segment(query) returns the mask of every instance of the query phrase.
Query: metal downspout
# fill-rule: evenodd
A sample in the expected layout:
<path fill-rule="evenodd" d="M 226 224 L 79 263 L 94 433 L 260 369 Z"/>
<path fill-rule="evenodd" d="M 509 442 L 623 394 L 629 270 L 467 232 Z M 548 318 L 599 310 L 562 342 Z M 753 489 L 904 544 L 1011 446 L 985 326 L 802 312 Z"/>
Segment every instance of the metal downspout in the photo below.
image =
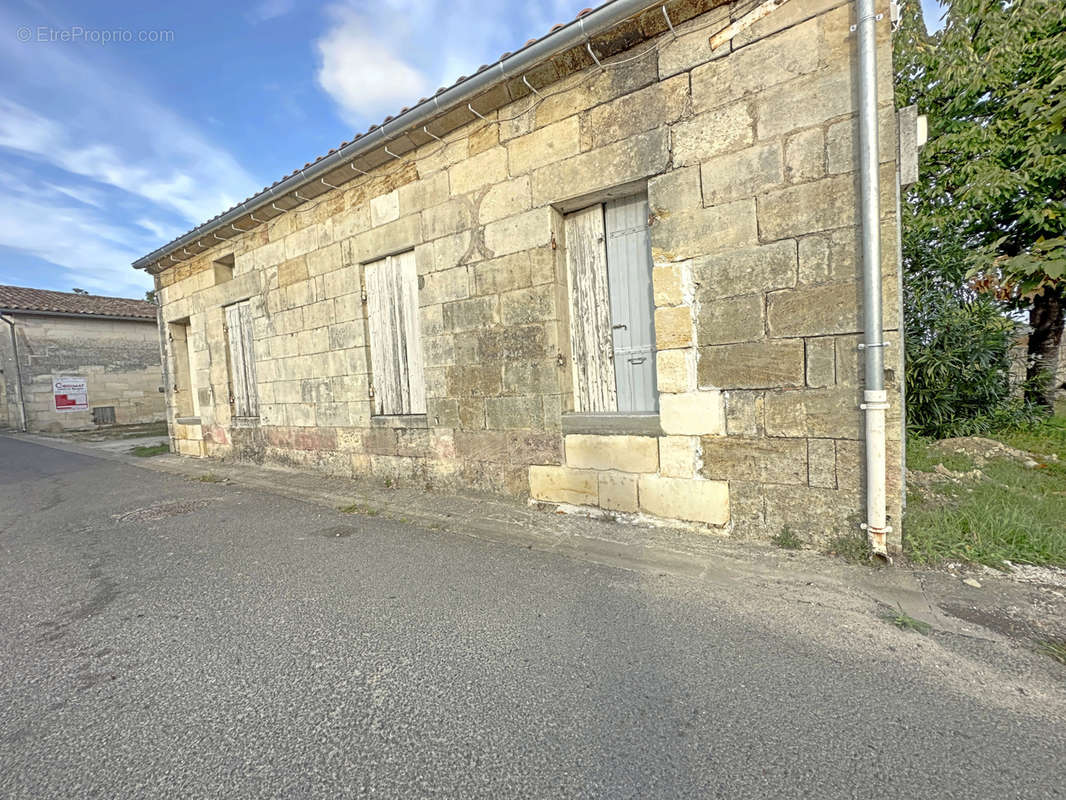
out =
<path fill-rule="evenodd" d="M 867 517 L 863 527 L 867 533 L 872 552 L 876 558 L 888 559 L 887 542 L 886 457 L 885 420 L 888 405 L 884 382 L 880 221 L 879 148 L 878 135 L 876 26 L 878 18 L 874 0 L 857 0 L 859 143 L 863 292 L 865 384 L 864 395 L 866 474 Z"/>
<path fill-rule="evenodd" d="M 13 358 L 15 365 L 16 390 L 19 405 L 20 417 L 20 429 L 23 433 L 27 431 L 27 422 L 25 404 L 22 383 L 21 371 L 18 347 L 14 320 L 6 317 L 0 314 L 0 319 L 9 325 L 12 348 Z"/>

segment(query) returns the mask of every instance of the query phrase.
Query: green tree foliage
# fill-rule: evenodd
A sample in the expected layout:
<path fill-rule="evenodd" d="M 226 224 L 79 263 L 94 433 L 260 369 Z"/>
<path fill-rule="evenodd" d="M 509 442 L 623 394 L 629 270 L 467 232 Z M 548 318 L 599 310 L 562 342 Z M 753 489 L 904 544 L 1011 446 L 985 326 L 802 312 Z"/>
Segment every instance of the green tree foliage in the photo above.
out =
<path fill-rule="evenodd" d="M 1004 346 L 1013 334 L 1005 310 L 1028 309 L 1033 330 L 1029 344 L 1028 398 L 1050 407 L 1050 387 L 1037 381 L 1055 361 L 1062 332 L 1066 276 L 1066 19 L 1060 0 L 949 0 L 943 30 L 928 36 L 917 0 L 908 0 L 895 37 L 897 105 L 916 103 L 929 116 L 930 142 L 923 148 L 919 183 L 907 191 L 903 212 L 908 342 L 908 394 L 913 427 L 942 431 L 945 419 L 957 418 L 960 424 L 1001 417 L 1014 407 L 1007 376 Z M 930 402 L 939 385 L 942 395 Z"/>

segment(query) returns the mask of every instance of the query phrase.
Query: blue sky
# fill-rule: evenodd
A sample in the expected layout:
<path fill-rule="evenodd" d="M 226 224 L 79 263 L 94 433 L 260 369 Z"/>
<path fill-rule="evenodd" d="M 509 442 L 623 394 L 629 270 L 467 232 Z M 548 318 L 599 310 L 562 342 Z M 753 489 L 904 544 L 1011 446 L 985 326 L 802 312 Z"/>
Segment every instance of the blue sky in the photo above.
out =
<path fill-rule="evenodd" d="M 321 3 L 274 0 L 173 3 L 8 0 L 0 10 L 0 217 L 0 283 L 66 290 L 77 287 L 104 294 L 139 296 L 152 284 L 146 275 L 131 269 L 129 263 L 399 109 L 563 21 L 571 19 L 590 0 L 529 0 L 489 6 L 479 0 L 333 0 Z M 110 31 L 128 32 L 133 41 L 102 41 Z M 138 41 L 142 34 L 150 38 L 160 31 L 169 41 Z"/>

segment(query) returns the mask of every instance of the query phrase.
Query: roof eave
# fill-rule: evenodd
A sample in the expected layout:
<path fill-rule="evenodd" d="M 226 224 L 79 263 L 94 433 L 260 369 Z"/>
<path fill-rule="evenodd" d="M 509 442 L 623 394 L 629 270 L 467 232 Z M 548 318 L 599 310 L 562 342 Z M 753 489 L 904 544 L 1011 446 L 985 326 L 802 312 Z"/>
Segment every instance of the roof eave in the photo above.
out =
<path fill-rule="evenodd" d="M 261 208 L 273 200 L 304 187 L 331 171 L 390 142 L 407 131 L 427 124 L 433 119 L 467 103 L 503 81 L 520 75 L 533 67 L 582 43 L 639 13 L 663 4 L 663 0 L 612 0 L 553 31 L 526 47 L 413 107 L 361 137 L 227 211 L 147 255 L 133 262 L 132 267 L 156 274 L 164 268 L 151 269 L 152 265 L 175 252 Z"/>

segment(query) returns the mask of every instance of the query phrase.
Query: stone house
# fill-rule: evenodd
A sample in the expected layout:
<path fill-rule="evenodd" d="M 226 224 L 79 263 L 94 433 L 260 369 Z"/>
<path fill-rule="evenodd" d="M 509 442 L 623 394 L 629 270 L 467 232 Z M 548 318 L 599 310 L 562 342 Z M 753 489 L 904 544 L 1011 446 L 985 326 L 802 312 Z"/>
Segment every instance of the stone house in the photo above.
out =
<path fill-rule="evenodd" d="M 679 520 L 741 535 L 770 536 L 786 527 L 811 539 L 858 531 L 864 510 L 862 335 L 855 6 L 838 0 L 794 0 L 756 19 L 747 4 L 694 0 L 614 0 L 462 79 L 133 264 L 155 275 L 165 331 L 169 418 L 176 452 L 304 467 L 336 474 L 487 490 L 552 503 Z M 902 492 L 899 318 L 897 116 L 893 105 L 889 8 L 876 23 L 880 204 L 888 429 L 888 512 L 898 534 Z M 708 37 L 736 22 L 731 37 L 712 50 Z"/>
<path fill-rule="evenodd" d="M 53 432 L 88 429 L 106 425 L 159 422 L 166 417 L 156 305 L 146 301 L 0 285 L 0 334 L 0 428 Z"/>

